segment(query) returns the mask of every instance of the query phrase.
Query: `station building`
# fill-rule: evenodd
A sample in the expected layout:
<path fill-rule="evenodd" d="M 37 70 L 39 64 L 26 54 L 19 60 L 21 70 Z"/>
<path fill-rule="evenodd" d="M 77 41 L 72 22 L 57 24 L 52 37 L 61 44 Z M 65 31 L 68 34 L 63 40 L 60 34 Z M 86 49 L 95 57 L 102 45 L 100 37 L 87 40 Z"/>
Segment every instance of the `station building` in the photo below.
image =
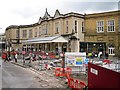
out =
<path fill-rule="evenodd" d="M 30 25 L 22 25 L 16 26 L 18 25 L 12 25 L 7 27 L 5 32 L 6 38 L 6 46 L 7 50 L 18 49 L 29 51 L 33 51 L 58 52 L 98 52 L 102 51 L 103 52 L 107 52 L 112 56 L 120 56 L 120 12 L 118 11 L 114 11 L 98 13 L 88 14 L 82 14 L 71 12 L 66 14 L 62 14 L 58 11 L 60 10 L 56 10 L 54 16 L 50 16 L 47 10 L 47 8 L 44 15 L 44 16 L 39 18 L 38 22 Z"/>

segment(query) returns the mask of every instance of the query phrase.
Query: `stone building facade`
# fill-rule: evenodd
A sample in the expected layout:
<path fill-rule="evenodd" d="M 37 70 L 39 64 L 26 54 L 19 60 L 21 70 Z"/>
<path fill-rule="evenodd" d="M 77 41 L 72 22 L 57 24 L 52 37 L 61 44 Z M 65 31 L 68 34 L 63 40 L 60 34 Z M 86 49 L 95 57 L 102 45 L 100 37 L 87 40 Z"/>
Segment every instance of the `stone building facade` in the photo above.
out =
<path fill-rule="evenodd" d="M 19 48 L 23 49 L 24 47 L 27 52 L 30 48 L 31 49 L 33 50 L 33 48 L 37 51 L 53 51 L 55 52 L 59 50 L 60 52 L 69 51 L 75 52 L 79 52 L 79 45 L 75 45 L 78 44 L 79 44 L 80 41 L 84 41 L 84 33 L 82 33 L 82 25 L 81 27 L 83 20 L 84 22 L 84 15 L 76 13 L 71 12 L 71 13 L 64 14 L 60 14 L 60 13 L 57 9 L 54 16 L 55 17 L 52 17 L 48 14 L 47 9 L 43 17 L 40 17 L 38 22 L 34 24 L 30 25 L 21 25 L 19 26 L 13 25 L 6 28 L 6 40 L 8 44 L 8 50 Z M 48 37 L 50 38 L 54 36 L 60 36 L 68 41 L 64 42 L 62 42 L 63 38 L 61 41 L 48 43 L 48 42 L 41 43 L 35 42 L 37 43 L 30 43 L 28 42 L 30 38 L 31 39 L 34 39 L 32 40 L 39 38 L 43 38 L 44 36 L 44 40 L 47 36 Z M 73 38 L 74 41 L 71 41 L 70 38 L 72 39 L 73 36 L 74 37 L 76 38 Z M 29 43 L 23 43 L 23 42 L 27 42 Z M 69 48 L 68 46 L 69 44 Z M 27 41 L 24 41 L 25 40 Z"/>
<path fill-rule="evenodd" d="M 39 51 L 43 51 L 50 52 L 48 51 L 59 52 L 94 52 L 92 51 L 96 52 L 103 51 L 101 52 L 108 51 L 109 53 L 109 55 L 120 55 L 120 29 L 119 24 L 120 26 L 120 21 L 119 17 L 120 15 L 119 11 L 114 11 L 101 13 L 89 14 L 82 14 L 71 12 L 66 14 L 62 14 L 58 11 L 60 10 L 56 10 L 54 15 L 53 17 L 49 15 L 47 9 L 43 17 L 40 17 L 38 22 L 30 25 L 23 25 L 15 26 L 17 25 L 12 25 L 6 28 L 6 33 L 5 31 L 6 37 L 7 50 L 15 49 L 20 48 L 21 50 L 25 49 L 27 51 L 32 50 Z"/>
<path fill-rule="evenodd" d="M 4 33 L 0 33 L 0 51 L 4 50 L 6 46 L 5 45 L 5 40 L 6 38 Z"/>
<path fill-rule="evenodd" d="M 120 37 L 120 12 L 118 11 L 111 11 L 113 12 L 98 13 L 85 15 L 85 37 L 84 42 L 88 42 L 89 45 L 93 45 L 90 47 L 92 50 L 93 51 L 106 51 L 110 54 L 109 55 L 115 56 L 114 55 L 118 56 L 119 55 L 120 57 L 120 39 L 119 41 Z M 89 47 L 88 48 L 89 50 Z"/>

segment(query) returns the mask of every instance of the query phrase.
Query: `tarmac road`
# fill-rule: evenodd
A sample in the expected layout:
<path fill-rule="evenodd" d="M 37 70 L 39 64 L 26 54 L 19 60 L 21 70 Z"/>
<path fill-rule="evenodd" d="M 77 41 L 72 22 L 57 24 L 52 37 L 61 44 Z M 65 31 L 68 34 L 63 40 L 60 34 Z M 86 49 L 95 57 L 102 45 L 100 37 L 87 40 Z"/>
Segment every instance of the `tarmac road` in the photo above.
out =
<path fill-rule="evenodd" d="M 3 89 L 1 90 L 12 90 L 10 89 L 5 89 L 7 88 L 11 88 L 13 89 L 18 88 L 16 89 L 20 88 L 20 90 L 24 90 L 24 89 L 26 90 L 31 89 L 35 90 L 33 89 L 37 90 L 35 89 L 40 90 L 59 90 L 57 89 L 62 90 L 69 90 L 65 84 L 64 81 L 62 81 L 56 78 L 53 73 L 55 71 L 49 71 L 51 70 L 45 71 L 35 72 L 33 71 L 29 68 L 24 68 L 17 65 L 13 64 L 10 62 L 2 62 L 2 87 Z"/>
<path fill-rule="evenodd" d="M 10 63 L 11 62 L 3 62 L 2 65 L 2 88 L 41 88 L 40 83 L 41 82 L 37 82 L 39 81 L 35 78 L 37 75 L 37 74 L 33 72 L 28 69 L 23 68 Z"/>

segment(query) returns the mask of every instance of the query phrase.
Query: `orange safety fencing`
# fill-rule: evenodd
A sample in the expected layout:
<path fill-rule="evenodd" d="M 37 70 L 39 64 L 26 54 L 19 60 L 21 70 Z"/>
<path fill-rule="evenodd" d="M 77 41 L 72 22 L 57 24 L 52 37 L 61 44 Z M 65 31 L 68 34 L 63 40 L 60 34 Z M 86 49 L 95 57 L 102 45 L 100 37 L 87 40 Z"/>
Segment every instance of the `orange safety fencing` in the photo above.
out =
<path fill-rule="evenodd" d="M 68 80 L 68 86 L 73 89 L 76 90 L 83 90 L 86 86 L 86 84 L 82 81 L 78 80 L 74 78 L 69 77 Z"/>
<path fill-rule="evenodd" d="M 76 90 L 83 90 L 86 86 L 85 82 L 78 80 L 74 78 L 71 78 L 70 76 L 72 73 L 72 69 L 70 68 L 56 68 L 55 71 L 55 76 L 65 76 L 67 78 L 68 86 L 73 89 Z"/>
<path fill-rule="evenodd" d="M 2 59 L 6 59 L 7 58 L 7 54 L 6 53 L 2 53 Z"/>
<path fill-rule="evenodd" d="M 48 56 L 52 59 L 55 59 L 55 55 L 50 55 Z"/>
<path fill-rule="evenodd" d="M 67 76 L 67 74 L 71 74 L 72 73 L 72 69 L 70 68 L 56 68 L 55 73 L 56 76 Z"/>
<path fill-rule="evenodd" d="M 42 59 L 58 59 L 59 57 L 59 55 L 57 55 L 53 52 L 48 52 L 48 53 L 43 51 L 39 52 L 36 52 L 32 51 L 34 52 L 31 51 L 26 53 L 29 53 L 27 54 L 32 53 L 36 55 L 40 55 Z"/>
<path fill-rule="evenodd" d="M 43 58 L 41 59 L 47 59 L 47 56 L 45 55 L 40 56 Z"/>

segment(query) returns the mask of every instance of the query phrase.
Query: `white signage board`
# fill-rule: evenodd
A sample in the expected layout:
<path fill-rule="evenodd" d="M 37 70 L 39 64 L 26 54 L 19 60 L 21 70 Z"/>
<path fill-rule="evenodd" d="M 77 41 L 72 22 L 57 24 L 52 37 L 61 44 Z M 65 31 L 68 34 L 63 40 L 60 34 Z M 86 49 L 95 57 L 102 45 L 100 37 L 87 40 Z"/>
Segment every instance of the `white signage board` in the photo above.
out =
<path fill-rule="evenodd" d="M 78 52 L 80 53 L 76 52 L 66 52 L 65 55 L 66 66 L 83 66 L 83 65 L 86 60 L 86 53 L 84 53 L 86 52 L 82 53 Z"/>
<path fill-rule="evenodd" d="M 90 72 L 96 75 L 98 75 L 98 70 L 94 69 L 95 68 L 90 68 Z"/>

